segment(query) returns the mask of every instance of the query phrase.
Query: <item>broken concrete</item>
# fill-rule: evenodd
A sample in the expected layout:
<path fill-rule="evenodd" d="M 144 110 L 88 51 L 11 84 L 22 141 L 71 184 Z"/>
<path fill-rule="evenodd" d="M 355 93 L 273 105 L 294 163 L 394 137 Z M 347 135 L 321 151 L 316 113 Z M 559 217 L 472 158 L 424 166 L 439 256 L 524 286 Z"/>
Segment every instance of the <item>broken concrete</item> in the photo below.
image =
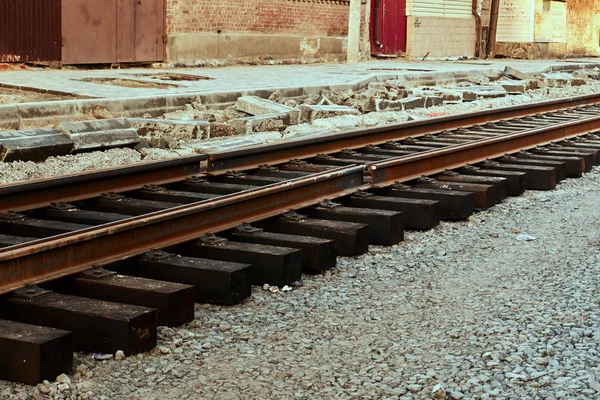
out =
<path fill-rule="evenodd" d="M 304 121 L 312 122 L 316 119 L 323 118 L 328 118 L 336 116 L 345 115 L 360 115 L 359 111 L 352 107 L 347 106 L 331 105 L 300 105 L 301 119 Z"/>
<path fill-rule="evenodd" d="M 132 147 L 138 144 L 140 141 L 137 131 L 127 119 L 123 118 L 75 122 L 64 122 L 58 125 L 58 129 L 72 140 L 74 144 L 74 151 L 86 151 L 106 149 L 116 147 Z"/>
<path fill-rule="evenodd" d="M 381 100 L 378 105 L 379 110 L 382 111 L 397 110 L 401 111 L 425 107 L 425 98 L 423 97 L 410 96 L 410 97 L 405 98 L 398 100 L 391 101 L 387 100 Z"/>
<path fill-rule="evenodd" d="M 228 121 L 228 125 L 234 128 L 238 135 L 250 134 L 259 132 L 282 131 L 286 128 L 285 120 L 289 120 L 289 114 L 267 114 L 263 115 L 233 119 Z"/>
<path fill-rule="evenodd" d="M 521 80 L 526 80 L 532 77 L 531 76 L 531 75 L 518 70 L 509 66 L 506 66 L 504 70 L 503 75 L 514 79 Z"/>
<path fill-rule="evenodd" d="M 239 135 L 237 131 L 234 127 L 227 125 L 229 124 L 214 122 L 216 123 L 210 123 L 210 137 L 213 138 L 224 137 L 235 136 Z"/>
<path fill-rule="evenodd" d="M 68 155 L 74 148 L 74 142 L 62 133 L 53 129 L 47 128 L 36 129 L 0 132 L 0 161 L 9 162 L 18 160 L 27 161 L 43 161 L 52 156 Z"/>
<path fill-rule="evenodd" d="M 507 92 L 501 86 L 491 85 L 489 86 L 472 86 L 462 87 L 456 88 L 457 91 L 462 92 L 462 101 L 474 101 L 478 99 L 495 98 L 502 97 L 506 96 Z"/>
<path fill-rule="evenodd" d="M 574 78 L 572 74 L 563 72 L 554 72 L 550 73 L 546 73 L 542 74 L 544 81 L 548 87 L 565 87 L 569 85 Z"/>
<path fill-rule="evenodd" d="M 524 94 L 529 85 L 529 81 L 525 80 L 507 81 L 509 80 L 503 80 L 495 82 L 499 85 L 507 92 L 510 94 Z"/>
<path fill-rule="evenodd" d="M 180 137 L 182 134 L 191 139 L 208 139 L 210 123 L 208 121 L 186 120 L 151 119 L 149 118 L 128 118 L 128 121 L 136 128 L 139 135 L 146 136 L 156 132 L 167 132 L 172 133 L 176 130 Z"/>
<path fill-rule="evenodd" d="M 235 106 L 237 110 L 242 111 L 253 116 L 273 114 L 285 114 L 289 115 L 289 119 L 288 124 L 294 125 L 300 123 L 300 112 L 297 110 L 282 104 L 277 103 L 273 101 L 261 98 L 257 96 L 243 96 L 237 99 Z"/>

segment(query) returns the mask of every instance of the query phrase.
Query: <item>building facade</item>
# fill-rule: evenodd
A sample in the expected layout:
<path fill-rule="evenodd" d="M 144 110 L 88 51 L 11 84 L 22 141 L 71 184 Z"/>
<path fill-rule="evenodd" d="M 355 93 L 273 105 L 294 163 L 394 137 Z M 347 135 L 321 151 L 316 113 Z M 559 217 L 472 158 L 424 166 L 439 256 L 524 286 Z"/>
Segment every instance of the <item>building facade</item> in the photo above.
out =
<path fill-rule="evenodd" d="M 185 65 L 195 65 L 209 62 L 213 60 L 261 62 L 271 60 L 292 60 L 301 61 L 345 59 L 349 11 L 349 0 L 166 0 L 166 11 L 167 58 L 170 63 Z"/>
<path fill-rule="evenodd" d="M 15 62 L 50 61 L 67 64 L 166 62 L 180 66 L 213 65 L 237 63 L 304 62 L 345 60 L 347 43 L 350 0 L 147 0 L 141 1 L 119 0 L 42 0 L 27 3 L 10 0 L 0 0 L 0 12 L 4 21 L 0 28 L 0 61 Z M 367 58 L 371 55 L 386 57 L 405 56 L 416 59 L 474 58 L 486 54 L 485 44 L 489 30 L 490 0 L 361 0 L 361 58 Z M 552 58 L 570 56 L 598 56 L 600 51 L 600 0 L 500 0 L 496 55 L 517 58 Z M 32 32 L 29 28 L 32 23 L 45 29 Z"/>
<path fill-rule="evenodd" d="M 600 56 L 600 2 L 592 0 L 501 0 L 500 5 L 497 36 L 496 55 L 514 58 L 528 59 L 551 58 L 558 58 L 570 56 Z M 484 31 L 489 24 L 489 18 L 490 0 L 484 0 L 482 7 L 482 16 Z"/>

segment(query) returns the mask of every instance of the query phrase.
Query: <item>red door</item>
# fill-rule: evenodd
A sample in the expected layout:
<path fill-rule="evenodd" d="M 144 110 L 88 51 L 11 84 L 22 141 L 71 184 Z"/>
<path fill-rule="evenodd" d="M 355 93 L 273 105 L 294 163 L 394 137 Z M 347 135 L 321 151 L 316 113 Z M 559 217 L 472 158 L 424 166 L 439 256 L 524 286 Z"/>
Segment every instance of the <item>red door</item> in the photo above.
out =
<path fill-rule="evenodd" d="M 371 53 L 377 55 L 397 55 L 398 53 L 406 51 L 406 36 L 407 28 L 406 5 L 406 0 L 371 0 L 371 7 L 370 31 L 371 45 Z"/>

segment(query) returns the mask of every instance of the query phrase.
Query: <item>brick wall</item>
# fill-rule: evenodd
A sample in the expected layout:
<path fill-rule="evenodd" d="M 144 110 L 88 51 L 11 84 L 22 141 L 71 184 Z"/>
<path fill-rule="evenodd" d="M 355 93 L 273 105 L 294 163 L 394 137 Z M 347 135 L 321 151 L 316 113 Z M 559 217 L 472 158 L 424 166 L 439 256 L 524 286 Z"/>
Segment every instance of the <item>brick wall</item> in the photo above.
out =
<path fill-rule="evenodd" d="M 246 32 L 272 34 L 283 34 L 333 36 L 347 36 L 348 22 L 349 0 L 167 0 L 167 34 L 194 33 L 242 33 Z"/>

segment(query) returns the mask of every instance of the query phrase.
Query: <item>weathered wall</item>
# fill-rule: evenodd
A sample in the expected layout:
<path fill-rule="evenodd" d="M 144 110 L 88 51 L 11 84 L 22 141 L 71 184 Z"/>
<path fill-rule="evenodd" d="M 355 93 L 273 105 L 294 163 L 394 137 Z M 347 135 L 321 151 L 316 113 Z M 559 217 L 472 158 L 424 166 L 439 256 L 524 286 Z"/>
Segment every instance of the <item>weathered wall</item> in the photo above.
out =
<path fill-rule="evenodd" d="M 409 57 L 420 58 L 427 56 L 429 58 L 464 57 L 474 57 L 475 53 L 475 42 L 476 38 L 475 21 L 475 17 L 467 18 L 451 18 L 416 16 L 408 16 L 407 27 L 407 53 Z"/>
<path fill-rule="evenodd" d="M 538 0 L 531 0 L 535 2 L 534 29 L 534 43 L 497 43 L 496 54 L 507 57 L 536 59 L 575 56 L 600 56 L 599 36 L 600 24 L 600 0 L 570 0 L 566 2 Z M 489 16 L 490 0 L 483 0 L 482 15 L 482 26 L 489 27 Z M 566 22 L 559 20 L 562 18 L 561 9 L 566 6 Z"/>
<path fill-rule="evenodd" d="M 347 34 L 348 18 L 348 1 L 342 0 L 167 0 L 167 33 L 216 33 L 220 32 L 231 33 L 235 32 L 244 33 L 295 34 L 321 36 L 342 36 Z"/>
<path fill-rule="evenodd" d="M 569 0 L 567 3 L 567 50 L 569 55 L 599 55 L 599 40 L 598 31 L 600 28 L 600 20 L 597 18 L 600 13 L 600 2 L 597 0 Z"/>
<path fill-rule="evenodd" d="M 210 62 L 210 60 L 257 61 L 274 59 L 308 61 L 322 59 L 340 59 L 345 57 L 349 7 L 349 0 L 167 0 L 167 32 L 168 36 L 167 51 L 169 62 L 190 65 Z"/>

